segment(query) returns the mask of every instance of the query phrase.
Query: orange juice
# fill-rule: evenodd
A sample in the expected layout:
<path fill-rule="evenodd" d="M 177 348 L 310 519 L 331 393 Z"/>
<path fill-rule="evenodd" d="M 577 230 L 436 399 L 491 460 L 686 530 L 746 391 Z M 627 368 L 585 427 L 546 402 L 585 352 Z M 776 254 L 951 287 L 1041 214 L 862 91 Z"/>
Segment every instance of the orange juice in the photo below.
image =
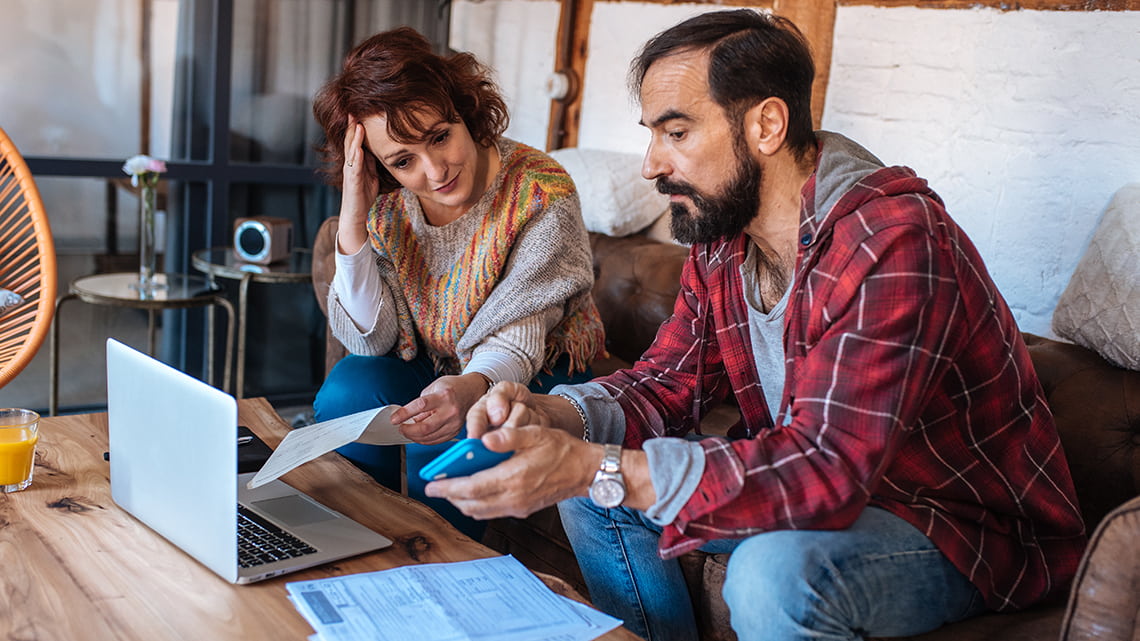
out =
<path fill-rule="evenodd" d="M 0 485 L 13 485 L 21 483 L 30 476 L 34 459 L 35 446 L 38 440 L 38 433 L 28 428 L 0 428 Z"/>

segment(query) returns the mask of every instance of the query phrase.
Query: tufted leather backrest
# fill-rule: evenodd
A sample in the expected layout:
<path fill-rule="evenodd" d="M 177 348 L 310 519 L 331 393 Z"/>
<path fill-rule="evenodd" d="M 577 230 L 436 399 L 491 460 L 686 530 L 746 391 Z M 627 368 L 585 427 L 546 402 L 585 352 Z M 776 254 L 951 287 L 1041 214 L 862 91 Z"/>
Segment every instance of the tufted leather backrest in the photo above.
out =
<path fill-rule="evenodd" d="M 613 237 L 597 233 L 589 233 L 593 253 L 595 282 L 593 295 L 606 330 L 606 348 L 612 355 L 631 363 L 639 358 L 652 342 L 660 325 L 671 316 L 679 288 L 682 267 L 688 255 L 688 249 L 681 246 L 659 242 L 640 235 Z"/>
<path fill-rule="evenodd" d="M 1090 349 L 1025 333 L 1026 343 L 1055 418 L 1086 523 L 1090 531 L 1110 511 L 1140 493 L 1140 372 L 1115 367 Z"/>

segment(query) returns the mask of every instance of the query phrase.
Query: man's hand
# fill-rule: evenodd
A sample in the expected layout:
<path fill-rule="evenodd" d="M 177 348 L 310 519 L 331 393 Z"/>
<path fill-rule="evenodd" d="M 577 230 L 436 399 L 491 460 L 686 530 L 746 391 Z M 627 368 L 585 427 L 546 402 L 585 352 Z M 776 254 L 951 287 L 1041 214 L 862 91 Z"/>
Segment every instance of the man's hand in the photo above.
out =
<path fill-rule="evenodd" d="M 493 467 L 470 476 L 430 482 L 425 489 L 427 496 L 446 498 L 470 518 L 485 519 L 507 516 L 523 518 L 538 510 L 568 498 L 585 495 L 602 458 L 602 446 L 585 442 L 562 431 L 535 425 L 527 425 L 519 427 L 507 426 L 486 433 L 482 438 L 487 448 L 498 452 L 515 451 L 511 458 Z"/>
<path fill-rule="evenodd" d="M 565 499 L 588 494 L 589 485 L 600 466 L 603 456 L 603 446 L 581 440 L 582 421 L 576 410 L 560 396 L 534 395 L 525 386 L 515 383 L 498 383 L 473 405 L 467 416 L 468 437 L 481 438 L 488 449 L 498 452 L 514 451 L 511 458 L 493 467 L 470 476 L 430 482 L 425 489 L 427 496 L 446 498 L 469 517 L 487 519 L 508 516 L 520 518 Z M 623 450 L 622 466 L 627 488 L 627 498 L 624 505 L 637 509 L 647 509 L 657 499 L 649 477 L 646 457 L 643 451 Z"/>
<path fill-rule="evenodd" d="M 479 374 L 460 375 L 439 377 L 425 388 L 419 397 L 392 413 L 391 420 L 394 425 L 399 425 L 404 436 L 418 443 L 429 445 L 445 442 L 455 437 L 463 426 L 463 417 L 486 390 L 487 379 Z M 410 419 L 414 422 L 405 424 Z"/>
<path fill-rule="evenodd" d="M 537 396 L 532 394 L 526 386 L 518 383 L 504 381 L 493 386 L 479 399 L 472 405 L 466 416 L 468 438 L 479 438 L 496 427 L 519 427 L 530 424 L 546 426 L 550 425 L 549 417 L 537 407 Z"/>

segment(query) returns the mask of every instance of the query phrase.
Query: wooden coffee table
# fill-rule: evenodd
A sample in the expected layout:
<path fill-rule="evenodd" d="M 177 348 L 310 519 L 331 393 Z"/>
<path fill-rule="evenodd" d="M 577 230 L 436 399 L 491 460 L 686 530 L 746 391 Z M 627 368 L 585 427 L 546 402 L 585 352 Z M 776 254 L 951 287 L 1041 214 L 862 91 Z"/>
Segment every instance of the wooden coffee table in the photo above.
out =
<path fill-rule="evenodd" d="M 110 496 L 109 466 L 102 456 L 108 447 L 106 414 L 85 414 L 42 419 L 33 485 L 25 491 L 0 496 L 0 638 L 69 639 L 182 639 L 305 640 L 313 630 L 286 598 L 286 582 L 379 570 L 419 563 L 460 561 L 494 556 L 498 554 L 465 536 L 424 505 L 385 489 L 335 454 L 325 455 L 285 475 L 283 479 L 322 502 L 394 540 L 394 546 L 367 555 L 249 585 L 235 586 L 226 582 L 115 505 Z M 239 401 L 239 420 L 274 447 L 289 429 L 263 398 Z M 570 586 L 556 577 L 538 574 L 554 591 L 585 602 Z M 629 641 L 638 638 L 621 627 L 600 638 Z"/>

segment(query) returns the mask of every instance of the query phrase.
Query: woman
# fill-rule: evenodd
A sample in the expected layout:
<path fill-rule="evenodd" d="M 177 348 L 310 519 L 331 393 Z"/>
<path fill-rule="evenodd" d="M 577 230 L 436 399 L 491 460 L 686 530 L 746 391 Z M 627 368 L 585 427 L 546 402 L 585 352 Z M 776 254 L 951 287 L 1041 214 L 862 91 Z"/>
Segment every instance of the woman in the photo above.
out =
<path fill-rule="evenodd" d="M 342 189 L 335 273 L 329 295 L 330 328 L 350 353 L 329 374 L 314 403 L 317 421 L 391 404 L 402 406 L 391 417 L 413 443 L 406 448 L 409 494 L 433 507 L 471 537 L 479 539 L 484 528 L 441 499 L 426 499 L 417 471 L 463 433 L 465 412 L 497 381 L 515 381 L 546 391 L 558 383 L 589 380 L 589 362 L 605 349 L 602 325 L 592 299 L 592 260 L 575 188 L 565 171 L 545 153 L 502 137 L 508 121 L 506 108 L 486 69 L 468 53 L 442 57 L 432 53 L 426 39 L 412 29 L 402 28 L 371 36 L 347 55 L 342 71 L 319 90 L 313 111 L 327 138 L 322 151 L 328 180 Z M 387 487 L 400 487 L 398 448 L 350 444 L 339 451 Z"/>

